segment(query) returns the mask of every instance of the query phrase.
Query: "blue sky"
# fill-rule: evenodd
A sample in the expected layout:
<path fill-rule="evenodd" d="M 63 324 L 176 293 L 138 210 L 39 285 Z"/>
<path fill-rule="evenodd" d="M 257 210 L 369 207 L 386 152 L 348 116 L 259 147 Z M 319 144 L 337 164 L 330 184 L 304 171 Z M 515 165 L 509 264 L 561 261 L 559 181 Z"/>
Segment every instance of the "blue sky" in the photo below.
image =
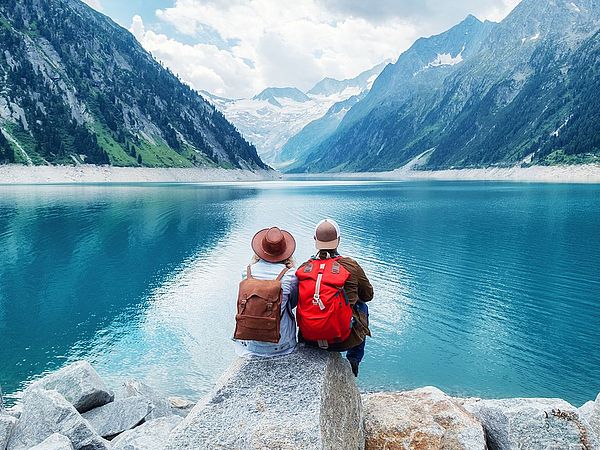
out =
<path fill-rule="evenodd" d="M 443 32 L 472 13 L 482 20 L 500 21 L 518 4 L 519 0 L 381 0 L 82 0 L 131 31 L 145 48 L 195 88 L 231 98 L 250 97 L 268 86 L 292 86 L 307 90 L 324 77 L 349 78 L 387 59 L 394 60 L 418 38 Z"/>

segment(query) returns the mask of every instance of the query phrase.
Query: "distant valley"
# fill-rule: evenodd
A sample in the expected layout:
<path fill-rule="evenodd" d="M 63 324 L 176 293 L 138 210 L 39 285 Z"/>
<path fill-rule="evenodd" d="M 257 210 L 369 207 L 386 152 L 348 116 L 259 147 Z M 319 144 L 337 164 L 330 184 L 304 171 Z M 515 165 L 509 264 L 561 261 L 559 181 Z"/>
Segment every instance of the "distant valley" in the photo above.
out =
<path fill-rule="evenodd" d="M 256 146 L 261 157 L 270 164 L 276 167 L 281 167 L 294 160 L 297 152 L 283 149 L 293 137 L 300 133 L 306 125 L 329 114 L 330 109 L 337 110 L 341 120 L 340 112 L 349 110 L 344 105 L 352 104 L 366 93 L 388 62 L 384 62 L 366 71 L 351 79 L 341 80 L 325 78 L 305 93 L 295 87 L 275 87 L 267 88 L 250 99 L 229 99 L 213 95 L 205 90 L 201 93 L 218 108 L 238 129 L 244 136 Z"/>

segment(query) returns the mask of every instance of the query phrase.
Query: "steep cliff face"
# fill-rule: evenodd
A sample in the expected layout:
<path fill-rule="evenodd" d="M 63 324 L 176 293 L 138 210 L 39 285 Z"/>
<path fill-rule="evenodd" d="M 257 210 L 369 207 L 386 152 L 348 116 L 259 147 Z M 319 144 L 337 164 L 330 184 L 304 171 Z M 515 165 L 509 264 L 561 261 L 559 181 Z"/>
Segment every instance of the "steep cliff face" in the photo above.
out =
<path fill-rule="evenodd" d="M 598 113 L 597 76 L 600 66 L 598 47 L 600 20 L 600 4 L 595 0 L 568 1 L 564 0 L 523 0 L 505 20 L 498 24 L 482 23 L 471 17 L 442 35 L 419 40 L 377 79 L 368 95 L 351 109 L 331 136 L 312 148 L 305 163 L 295 167 L 294 171 L 388 170 L 400 167 L 426 151 L 429 156 L 425 168 L 471 167 L 497 165 L 510 165 L 525 161 L 534 163 L 583 162 L 600 160 L 600 117 Z"/>
<path fill-rule="evenodd" d="M 54 163 L 94 163 L 133 166 L 139 165 L 161 167 L 217 166 L 243 168 L 265 168 L 255 150 L 216 109 L 156 61 L 137 42 L 131 34 L 78 0 L 1 0 L 0 5 L 0 40 L 3 44 L 0 54 L 0 125 L 4 139 L 0 138 L 0 160 L 39 164 Z"/>
<path fill-rule="evenodd" d="M 335 133 L 339 125 L 352 106 L 356 104 L 366 95 L 367 91 L 357 95 L 355 95 L 343 101 L 334 103 L 323 116 L 314 120 L 308 124 L 288 140 L 282 148 L 278 158 L 282 164 L 281 170 L 293 171 L 294 167 L 302 167 L 305 163 L 305 158 L 310 155 L 311 150 L 327 139 Z"/>

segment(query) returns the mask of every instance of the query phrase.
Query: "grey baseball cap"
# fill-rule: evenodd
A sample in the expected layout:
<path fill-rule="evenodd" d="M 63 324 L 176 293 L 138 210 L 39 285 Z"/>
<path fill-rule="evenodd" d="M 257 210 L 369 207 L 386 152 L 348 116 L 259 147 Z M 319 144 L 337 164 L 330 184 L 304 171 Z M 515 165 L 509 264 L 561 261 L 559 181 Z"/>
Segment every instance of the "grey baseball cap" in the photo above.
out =
<path fill-rule="evenodd" d="M 339 244 L 340 234 L 340 228 L 335 220 L 327 218 L 318 223 L 315 229 L 315 236 L 314 234 L 316 248 L 319 250 L 332 250 L 337 248 Z"/>

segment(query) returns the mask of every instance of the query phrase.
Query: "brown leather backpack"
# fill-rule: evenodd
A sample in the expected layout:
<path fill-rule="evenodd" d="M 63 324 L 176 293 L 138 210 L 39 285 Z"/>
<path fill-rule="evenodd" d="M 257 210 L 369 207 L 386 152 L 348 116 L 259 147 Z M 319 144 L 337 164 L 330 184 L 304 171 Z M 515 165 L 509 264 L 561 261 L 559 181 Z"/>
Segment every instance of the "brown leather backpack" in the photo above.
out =
<path fill-rule="evenodd" d="M 240 340 L 251 340 L 265 342 L 278 343 L 280 339 L 280 330 L 282 295 L 281 279 L 289 269 L 285 267 L 275 280 L 259 280 L 252 277 L 250 264 L 247 268 L 247 277 L 240 282 L 237 303 L 236 325 L 234 338 Z"/>

